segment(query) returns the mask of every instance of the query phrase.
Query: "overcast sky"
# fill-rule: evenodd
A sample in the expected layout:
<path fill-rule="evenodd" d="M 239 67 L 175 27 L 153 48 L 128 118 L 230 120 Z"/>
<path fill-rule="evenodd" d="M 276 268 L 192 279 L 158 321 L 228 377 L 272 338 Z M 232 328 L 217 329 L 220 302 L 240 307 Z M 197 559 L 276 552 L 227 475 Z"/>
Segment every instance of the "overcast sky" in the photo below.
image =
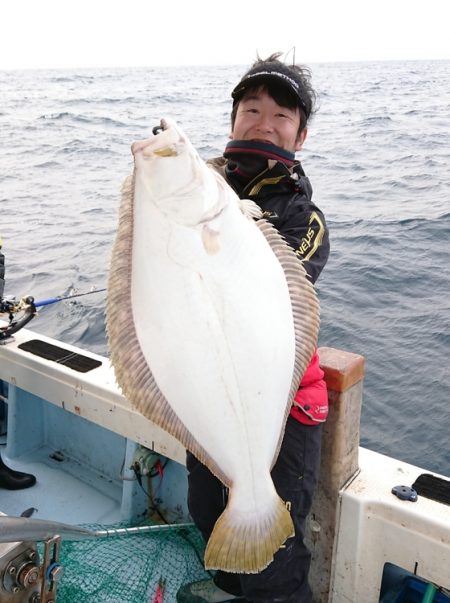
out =
<path fill-rule="evenodd" d="M 258 53 L 262 58 L 276 50 L 286 52 L 295 46 L 297 62 L 315 62 L 413 59 L 450 59 L 449 27 L 450 0 L 227 0 L 223 2 L 214 0 L 3 0 L 0 4 L 0 69 L 20 68 L 99 67 L 224 64 L 250 65 Z"/>

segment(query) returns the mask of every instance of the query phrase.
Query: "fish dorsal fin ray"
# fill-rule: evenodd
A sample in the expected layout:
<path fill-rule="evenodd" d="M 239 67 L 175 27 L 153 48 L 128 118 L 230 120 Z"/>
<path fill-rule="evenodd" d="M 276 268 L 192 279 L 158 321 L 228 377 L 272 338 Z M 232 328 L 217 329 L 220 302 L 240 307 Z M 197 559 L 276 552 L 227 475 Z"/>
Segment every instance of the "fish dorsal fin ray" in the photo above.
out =
<path fill-rule="evenodd" d="M 260 207 L 253 201 L 249 199 L 239 199 L 239 206 L 241 211 L 243 215 L 251 219 L 259 219 L 263 217 L 263 213 Z"/>
<path fill-rule="evenodd" d="M 292 306 L 295 334 L 295 360 L 292 383 L 286 408 L 285 420 L 287 420 L 293 401 L 304 373 L 316 348 L 320 323 L 320 310 L 316 291 L 307 274 L 299 257 L 274 226 L 264 219 L 260 219 L 256 223 L 268 242 L 283 268 L 288 286 Z M 273 462 L 277 459 L 284 433 L 283 429 Z"/>
<path fill-rule="evenodd" d="M 134 200 L 134 191 L 135 173 L 124 180 L 122 188 L 122 197 L 119 213 L 119 225 L 112 253 L 111 269 L 108 279 L 108 291 L 106 317 L 106 325 L 112 362 L 117 380 L 125 396 L 136 410 L 180 441 L 188 449 L 220 479 L 224 484 L 229 485 L 230 479 L 223 473 L 174 412 L 161 392 L 142 352 L 137 335 L 132 313 L 131 286 Z M 126 334 L 126 350 L 122 344 L 124 331 Z"/>

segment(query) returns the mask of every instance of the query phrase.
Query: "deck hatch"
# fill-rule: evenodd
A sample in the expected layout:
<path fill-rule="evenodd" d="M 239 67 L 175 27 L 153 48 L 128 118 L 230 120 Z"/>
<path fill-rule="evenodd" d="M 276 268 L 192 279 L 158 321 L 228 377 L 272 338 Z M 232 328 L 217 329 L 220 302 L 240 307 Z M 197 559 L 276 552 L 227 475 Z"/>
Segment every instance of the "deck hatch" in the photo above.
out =
<path fill-rule="evenodd" d="M 86 373 L 100 366 L 103 362 L 60 347 L 38 339 L 33 339 L 17 346 L 23 350 L 48 360 L 53 361 L 68 367 L 74 370 L 82 373 Z"/>

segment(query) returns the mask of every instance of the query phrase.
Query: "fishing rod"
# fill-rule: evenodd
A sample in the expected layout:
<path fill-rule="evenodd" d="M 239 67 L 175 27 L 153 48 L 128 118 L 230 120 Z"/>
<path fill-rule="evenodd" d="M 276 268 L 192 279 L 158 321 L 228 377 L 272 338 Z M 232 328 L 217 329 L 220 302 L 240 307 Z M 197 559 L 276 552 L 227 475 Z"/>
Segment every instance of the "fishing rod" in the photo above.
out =
<path fill-rule="evenodd" d="M 35 307 L 37 308 L 52 304 L 61 301 L 75 298 L 83 296 L 106 291 L 106 287 L 101 289 L 95 289 L 90 291 L 63 296 L 58 296 L 45 299 L 40 301 L 34 302 Z"/>

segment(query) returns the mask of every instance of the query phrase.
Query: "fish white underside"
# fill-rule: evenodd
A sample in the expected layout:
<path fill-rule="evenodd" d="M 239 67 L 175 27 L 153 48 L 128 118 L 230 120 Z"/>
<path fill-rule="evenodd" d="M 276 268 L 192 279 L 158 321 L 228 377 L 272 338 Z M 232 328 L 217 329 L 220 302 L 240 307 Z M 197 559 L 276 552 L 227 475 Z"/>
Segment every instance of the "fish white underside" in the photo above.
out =
<path fill-rule="evenodd" d="M 316 345 L 319 325 L 319 310 L 315 292 L 298 257 L 268 222 L 249 218 L 260 211 L 250 200 L 243 215 L 238 197 L 220 176 L 209 170 L 175 123 L 162 119 L 163 132 L 150 139 L 134 143 L 135 168 L 133 177 L 125 182 L 108 284 L 107 327 L 112 361 L 118 383 L 137 410 L 176 437 L 230 488 L 228 504 L 216 523 L 205 550 L 205 567 L 252 574 L 266 568 L 283 542 L 294 533 L 292 520 L 269 475 L 282 439 L 286 417 L 301 378 Z"/>
<path fill-rule="evenodd" d="M 289 292 L 283 270 L 263 235 L 241 212 L 233 197 L 225 208 L 218 237 L 219 251 L 211 256 L 206 253 L 201 236 L 201 227 L 194 228 L 181 225 L 167 219 L 154 205 L 146 203 L 145 192 L 137 179 L 135 187 L 135 207 L 133 240 L 132 307 L 135 322 L 139 327 L 137 337 L 158 386 L 180 419 L 242 495 L 239 503 L 253 513 L 257 510 L 266 491 L 273 488 L 269 473 L 283 425 L 295 361 L 295 336 Z"/>

